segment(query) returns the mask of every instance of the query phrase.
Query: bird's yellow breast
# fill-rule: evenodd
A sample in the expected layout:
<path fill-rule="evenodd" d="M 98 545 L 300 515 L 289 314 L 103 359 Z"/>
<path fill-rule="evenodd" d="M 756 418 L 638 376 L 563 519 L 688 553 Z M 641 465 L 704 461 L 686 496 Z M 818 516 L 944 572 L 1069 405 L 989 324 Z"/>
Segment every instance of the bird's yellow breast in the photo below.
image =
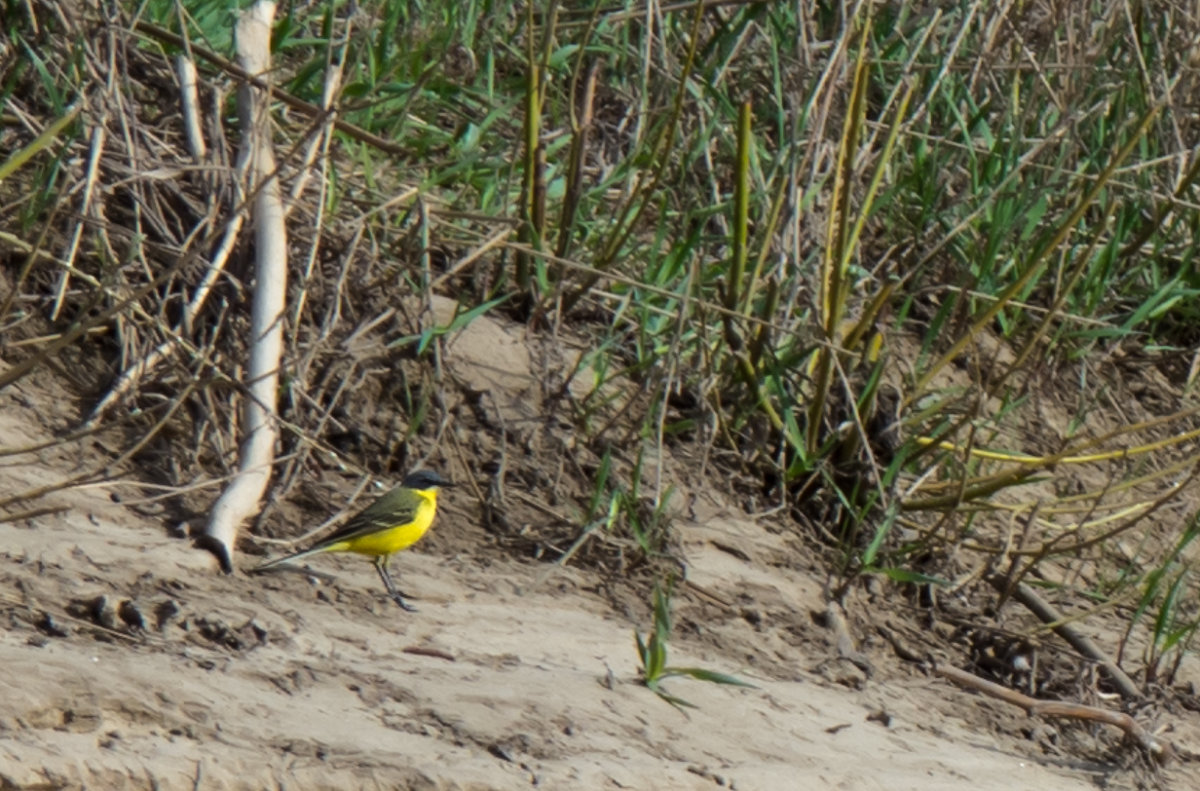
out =
<path fill-rule="evenodd" d="M 414 490 L 421 500 L 410 522 L 344 541 L 328 548 L 332 551 L 346 551 L 373 556 L 388 555 L 406 549 L 418 541 L 428 530 L 432 524 L 436 511 L 436 490 L 422 491 Z"/>

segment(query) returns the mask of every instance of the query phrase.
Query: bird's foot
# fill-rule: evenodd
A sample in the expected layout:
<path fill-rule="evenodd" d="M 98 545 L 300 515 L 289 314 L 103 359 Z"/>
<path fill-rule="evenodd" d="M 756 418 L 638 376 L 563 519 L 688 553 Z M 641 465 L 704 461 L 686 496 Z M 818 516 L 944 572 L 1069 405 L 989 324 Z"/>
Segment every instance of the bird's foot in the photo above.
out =
<path fill-rule="evenodd" d="M 405 600 L 405 594 L 396 591 L 391 597 L 395 603 L 407 612 L 418 612 L 417 608 L 409 604 Z"/>

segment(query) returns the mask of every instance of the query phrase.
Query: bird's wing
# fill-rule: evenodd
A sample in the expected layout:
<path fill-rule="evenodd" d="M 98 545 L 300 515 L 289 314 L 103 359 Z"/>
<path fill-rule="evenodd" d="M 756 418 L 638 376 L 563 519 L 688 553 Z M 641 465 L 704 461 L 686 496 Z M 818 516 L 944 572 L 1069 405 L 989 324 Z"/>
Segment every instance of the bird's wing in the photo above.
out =
<path fill-rule="evenodd" d="M 406 492 L 385 494 L 365 509 L 354 516 L 340 528 L 314 545 L 313 549 L 368 535 L 382 530 L 407 524 L 413 521 L 421 501 L 420 496 Z"/>

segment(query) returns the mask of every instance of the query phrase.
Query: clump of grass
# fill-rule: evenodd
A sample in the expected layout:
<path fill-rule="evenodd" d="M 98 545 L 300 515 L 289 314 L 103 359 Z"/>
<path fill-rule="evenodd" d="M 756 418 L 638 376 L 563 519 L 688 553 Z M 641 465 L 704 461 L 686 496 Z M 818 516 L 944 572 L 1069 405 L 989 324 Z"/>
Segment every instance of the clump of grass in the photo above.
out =
<path fill-rule="evenodd" d="M 641 667 L 641 682 L 662 699 L 678 708 L 695 708 L 694 704 L 667 692 L 662 686 L 662 682 L 673 677 L 687 677 L 707 682 L 751 688 L 756 687 L 731 675 L 702 668 L 669 666 L 667 646 L 672 631 L 670 610 L 673 580 L 668 578 L 665 586 L 656 581 L 653 596 L 653 627 L 645 641 L 639 631 L 634 632 L 636 646 Z"/>

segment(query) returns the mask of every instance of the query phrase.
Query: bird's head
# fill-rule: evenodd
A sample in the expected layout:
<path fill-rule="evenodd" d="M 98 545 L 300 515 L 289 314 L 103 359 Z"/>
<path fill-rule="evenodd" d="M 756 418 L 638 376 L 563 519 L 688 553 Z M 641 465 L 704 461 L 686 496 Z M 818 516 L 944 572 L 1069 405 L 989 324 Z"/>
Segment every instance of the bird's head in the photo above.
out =
<path fill-rule="evenodd" d="M 422 491 L 432 490 L 437 488 L 455 486 L 452 482 L 444 478 L 436 472 L 432 470 L 420 470 L 411 473 L 402 481 L 402 487 Z"/>

